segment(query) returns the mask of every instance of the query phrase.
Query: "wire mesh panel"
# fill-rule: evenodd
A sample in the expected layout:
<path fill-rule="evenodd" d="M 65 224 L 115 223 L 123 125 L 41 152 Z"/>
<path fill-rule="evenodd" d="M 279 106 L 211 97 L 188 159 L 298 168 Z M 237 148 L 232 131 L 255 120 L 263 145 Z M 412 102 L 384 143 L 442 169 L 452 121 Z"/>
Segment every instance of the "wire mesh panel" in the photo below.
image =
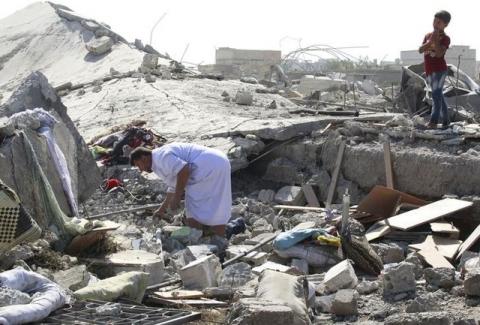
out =
<path fill-rule="evenodd" d="M 200 313 L 182 310 L 140 306 L 136 305 L 122 304 L 115 304 L 117 308 L 113 311 L 109 313 L 101 312 L 100 308 L 112 303 L 92 301 L 88 302 L 79 302 L 66 308 L 58 310 L 51 314 L 43 323 L 50 324 L 92 324 L 125 325 L 136 324 L 149 325 L 158 324 L 167 325 L 181 324 L 200 319 L 201 315 Z"/>

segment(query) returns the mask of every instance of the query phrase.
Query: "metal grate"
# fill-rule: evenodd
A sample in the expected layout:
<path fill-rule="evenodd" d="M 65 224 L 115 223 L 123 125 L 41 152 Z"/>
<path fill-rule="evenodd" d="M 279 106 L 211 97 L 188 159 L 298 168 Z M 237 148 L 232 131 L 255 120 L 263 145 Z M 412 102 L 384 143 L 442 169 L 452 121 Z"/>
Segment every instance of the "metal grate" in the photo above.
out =
<path fill-rule="evenodd" d="M 80 302 L 65 308 L 58 310 L 53 313 L 41 323 L 52 324 L 70 324 L 81 325 L 79 324 L 126 325 L 134 324 L 151 325 L 157 324 L 166 325 L 172 325 L 183 324 L 192 321 L 201 319 L 201 314 L 194 312 L 182 310 L 161 308 L 148 307 L 136 305 L 125 304 L 121 304 L 121 314 L 113 316 L 99 315 L 95 309 L 108 303 L 91 300 L 87 302 Z"/>

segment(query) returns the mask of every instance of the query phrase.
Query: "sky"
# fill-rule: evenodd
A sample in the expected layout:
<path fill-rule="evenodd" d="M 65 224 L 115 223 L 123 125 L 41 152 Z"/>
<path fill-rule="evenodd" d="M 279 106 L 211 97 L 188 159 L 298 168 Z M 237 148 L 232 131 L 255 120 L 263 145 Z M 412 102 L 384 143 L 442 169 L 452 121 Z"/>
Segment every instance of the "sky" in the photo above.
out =
<path fill-rule="evenodd" d="M 480 50 L 480 37 L 474 24 L 478 18 L 480 2 L 471 0 L 361 0 L 294 0 L 202 0 L 59 0 L 60 3 L 79 13 L 110 25 L 113 30 L 132 42 L 137 38 L 148 44 L 152 28 L 159 18 L 165 15 L 153 32 L 152 45 L 161 52 L 167 52 L 175 59 L 197 64 L 214 63 L 216 47 L 280 50 L 285 54 L 297 48 L 317 44 L 339 47 L 359 47 L 344 51 L 354 56 L 380 60 L 393 61 L 400 56 L 400 51 L 418 48 L 425 34 L 432 30 L 433 13 L 442 9 L 452 13 L 452 20 L 446 31 L 452 39 L 452 45 L 467 45 Z M 30 0 L 2 1 L 0 8 L 0 19 L 34 2 Z M 332 57 L 325 53 L 324 58 Z"/>

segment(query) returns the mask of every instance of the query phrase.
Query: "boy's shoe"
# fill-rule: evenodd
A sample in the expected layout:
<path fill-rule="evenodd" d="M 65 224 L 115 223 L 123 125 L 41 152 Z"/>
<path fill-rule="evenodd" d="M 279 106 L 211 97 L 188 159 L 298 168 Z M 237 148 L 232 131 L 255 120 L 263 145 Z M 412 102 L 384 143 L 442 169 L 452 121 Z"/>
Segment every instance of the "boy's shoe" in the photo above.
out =
<path fill-rule="evenodd" d="M 437 124 L 432 122 L 430 122 L 427 124 L 427 128 L 430 129 L 435 129 L 437 128 Z"/>

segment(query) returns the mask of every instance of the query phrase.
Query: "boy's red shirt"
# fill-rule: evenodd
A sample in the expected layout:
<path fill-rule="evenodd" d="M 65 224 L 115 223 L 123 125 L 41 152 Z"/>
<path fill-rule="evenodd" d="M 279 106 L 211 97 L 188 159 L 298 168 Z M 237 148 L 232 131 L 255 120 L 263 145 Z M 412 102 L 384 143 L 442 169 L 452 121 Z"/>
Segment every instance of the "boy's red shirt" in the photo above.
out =
<path fill-rule="evenodd" d="M 426 75 L 430 75 L 435 72 L 441 72 L 447 70 L 447 65 L 444 56 L 440 57 L 432 56 L 435 52 L 431 49 L 427 49 L 424 53 L 424 67 Z M 450 44 L 450 38 L 444 32 L 440 36 L 440 44 L 448 49 Z M 423 44 L 432 37 L 432 33 L 428 33 L 424 38 Z"/>

